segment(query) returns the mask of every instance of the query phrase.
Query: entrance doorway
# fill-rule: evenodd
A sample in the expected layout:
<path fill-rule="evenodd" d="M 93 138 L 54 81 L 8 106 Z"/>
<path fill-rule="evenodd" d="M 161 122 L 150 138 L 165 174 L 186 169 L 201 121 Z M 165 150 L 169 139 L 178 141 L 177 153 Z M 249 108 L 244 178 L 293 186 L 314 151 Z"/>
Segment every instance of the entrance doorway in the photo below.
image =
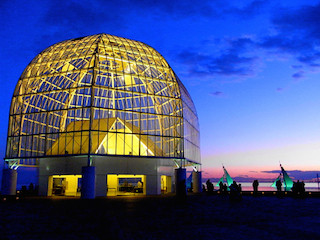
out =
<path fill-rule="evenodd" d="M 162 175 L 161 178 L 161 192 L 162 194 L 171 193 L 172 191 L 172 187 L 171 189 L 172 184 L 172 180 L 171 176 Z"/>
<path fill-rule="evenodd" d="M 146 176 L 144 175 L 126 175 L 108 174 L 107 177 L 107 196 L 131 195 L 145 195 L 146 193 Z"/>
<path fill-rule="evenodd" d="M 80 175 L 54 175 L 49 177 L 48 182 L 48 196 L 80 196 L 81 188 L 81 184 L 82 176 Z"/>

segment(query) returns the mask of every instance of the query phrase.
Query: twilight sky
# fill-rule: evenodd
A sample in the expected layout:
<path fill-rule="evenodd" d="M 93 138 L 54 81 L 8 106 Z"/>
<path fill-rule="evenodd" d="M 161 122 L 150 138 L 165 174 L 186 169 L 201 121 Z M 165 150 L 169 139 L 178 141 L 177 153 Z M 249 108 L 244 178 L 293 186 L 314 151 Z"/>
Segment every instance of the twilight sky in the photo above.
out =
<path fill-rule="evenodd" d="M 163 55 L 187 88 L 195 103 L 200 121 L 201 132 L 201 148 L 204 177 L 220 177 L 222 173 L 221 165 L 224 164 L 231 176 L 272 177 L 278 175 L 272 170 L 279 170 L 279 161 L 297 179 L 303 179 L 307 175 L 312 179 L 320 169 L 320 1 L 271 0 L 267 1 L 174 0 L 128 0 L 106 1 L 100 0 L 68 1 L 35 1 L 1 0 L 0 5 L 1 40 L 0 56 L 1 60 L 0 77 L 2 91 L 0 105 L 0 156 L 4 157 L 10 103 L 14 88 L 23 70 L 38 53 L 53 44 L 68 39 L 100 33 L 105 33 L 141 41 L 151 46 Z"/>

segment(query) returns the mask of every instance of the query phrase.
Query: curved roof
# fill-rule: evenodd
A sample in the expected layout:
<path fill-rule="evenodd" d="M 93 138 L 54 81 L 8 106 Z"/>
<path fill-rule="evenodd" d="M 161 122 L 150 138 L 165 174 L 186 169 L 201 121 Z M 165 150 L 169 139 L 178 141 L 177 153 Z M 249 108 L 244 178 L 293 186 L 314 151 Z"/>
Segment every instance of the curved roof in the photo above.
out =
<path fill-rule="evenodd" d="M 36 56 L 26 68 L 20 78 L 15 89 L 11 104 L 6 159 L 12 159 L 19 158 L 23 164 L 35 164 L 36 158 L 58 155 L 76 155 L 83 154 L 144 156 L 177 158 L 200 162 L 198 120 L 195 108 L 190 96 L 183 85 L 164 58 L 155 50 L 149 46 L 140 42 L 105 34 L 99 34 L 91 36 L 68 40 L 53 45 L 46 49 Z"/>

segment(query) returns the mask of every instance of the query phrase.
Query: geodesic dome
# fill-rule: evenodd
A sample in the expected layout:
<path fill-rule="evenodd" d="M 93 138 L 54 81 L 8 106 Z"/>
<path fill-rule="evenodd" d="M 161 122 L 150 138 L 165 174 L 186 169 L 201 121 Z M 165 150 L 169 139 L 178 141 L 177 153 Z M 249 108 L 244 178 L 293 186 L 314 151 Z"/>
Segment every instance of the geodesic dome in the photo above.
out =
<path fill-rule="evenodd" d="M 53 45 L 38 54 L 25 69 L 18 82 L 13 95 L 10 111 L 6 157 L 7 162 L 14 159 L 19 161 L 19 165 L 37 165 L 37 159 L 42 157 L 91 154 L 102 155 L 114 155 L 143 156 L 186 159 L 192 162 L 200 163 L 199 139 L 199 128 L 197 114 L 190 96 L 185 88 L 166 61 L 159 53 L 149 46 L 140 42 L 105 34 L 99 34 L 91 36 L 68 40 Z"/>

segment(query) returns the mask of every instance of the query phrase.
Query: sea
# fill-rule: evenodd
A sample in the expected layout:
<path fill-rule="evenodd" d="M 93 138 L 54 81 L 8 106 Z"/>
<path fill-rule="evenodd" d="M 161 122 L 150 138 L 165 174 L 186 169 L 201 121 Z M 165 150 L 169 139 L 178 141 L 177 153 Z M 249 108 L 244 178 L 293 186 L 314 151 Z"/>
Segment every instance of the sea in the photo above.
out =
<path fill-rule="evenodd" d="M 259 185 L 258 190 L 261 191 L 276 191 L 276 189 L 270 186 L 274 183 L 270 182 L 259 182 Z M 319 188 L 318 183 L 314 182 L 308 183 L 310 182 L 306 182 L 305 185 L 305 190 L 308 191 L 318 191 L 320 192 Z M 241 184 L 242 190 L 243 191 L 253 191 L 252 182 L 237 182 L 237 184 Z M 217 183 L 218 182 L 213 182 L 215 189 L 219 188 L 220 187 L 216 187 Z M 205 181 L 203 184 L 206 185 Z"/>

